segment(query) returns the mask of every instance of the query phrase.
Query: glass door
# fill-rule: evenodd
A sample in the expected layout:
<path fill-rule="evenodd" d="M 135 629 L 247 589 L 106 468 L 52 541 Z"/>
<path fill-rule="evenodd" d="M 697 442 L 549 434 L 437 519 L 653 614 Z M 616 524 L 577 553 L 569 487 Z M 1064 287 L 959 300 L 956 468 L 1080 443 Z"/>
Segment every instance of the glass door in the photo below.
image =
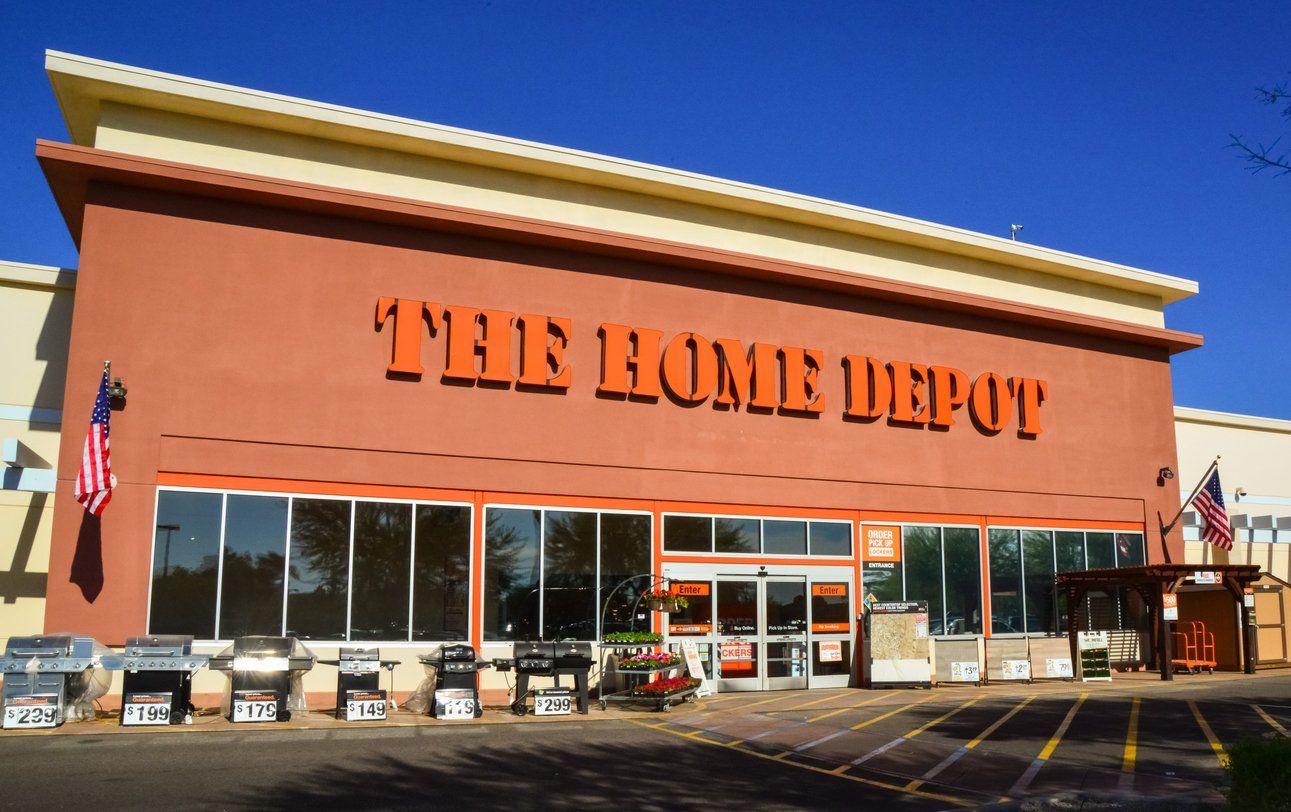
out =
<path fill-rule="evenodd" d="M 760 690 L 762 686 L 761 643 L 759 628 L 759 579 L 754 577 L 718 576 L 716 580 L 716 619 L 715 640 L 718 652 L 717 683 L 719 691 Z"/>
<path fill-rule="evenodd" d="M 803 689 L 808 687 L 807 631 L 808 623 L 807 583 L 805 578 L 788 576 L 768 576 L 760 579 L 763 587 L 762 603 L 764 661 L 766 665 L 762 688 L 768 690 Z"/>
<path fill-rule="evenodd" d="M 696 645 L 706 678 L 711 681 L 714 677 L 712 652 L 713 614 L 712 581 L 707 580 L 673 580 L 670 587 L 675 593 L 686 597 L 687 607 L 669 615 L 667 630 L 670 651 L 683 656 L 683 641 L 693 640 Z"/>
<path fill-rule="evenodd" d="M 849 585 L 846 581 L 813 581 L 810 586 L 811 599 L 810 654 L 811 687 L 848 687 L 852 663 L 851 624 L 852 612 Z"/>

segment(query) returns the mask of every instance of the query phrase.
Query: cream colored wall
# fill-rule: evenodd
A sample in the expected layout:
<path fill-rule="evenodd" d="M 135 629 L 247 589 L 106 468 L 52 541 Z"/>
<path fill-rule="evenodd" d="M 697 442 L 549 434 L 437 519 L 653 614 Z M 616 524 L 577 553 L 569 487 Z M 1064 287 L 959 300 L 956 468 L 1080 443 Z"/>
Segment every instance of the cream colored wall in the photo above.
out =
<path fill-rule="evenodd" d="M 1291 421 L 1231 414 L 1176 407 L 1176 435 L 1180 470 L 1178 478 L 1185 499 L 1217 454 L 1221 455 L 1220 472 L 1228 513 L 1256 516 L 1291 517 Z M 1185 545 L 1185 562 L 1199 564 L 1259 564 L 1264 571 L 1291 582 L 1291 530 L 1279 531 L 1278 542 L 1251 541 L 1249 531 L 1240 529 L 1235 532 L 1234 550 L 1226 551 L 1200 541 L 1188 541 Z M 1246 490 L 1246 496 L 1237 497 L 1237 489 Z"/>
<path fill-rule="evenodd" d="M 0 361 L 0 438 L 17 439 L 53 467 L 57 456 L 75 273 L 55 268 L 0 262 Z M 0 647 L 8 636 L 37 633 L 43 631 L 45 582 L 47 578 L 53 510 L 53 494 L 0 490 Z"/>
<path fill-rule="evenodd" d="M 96 148 L 184 163 L 577 225 L 780 259 L 1153 326 L 1164 325 L 1163 300 L 1158 296 L 817 227 L 581 182 L 576 172 L 565 180 L 324 139 L 104 101 L 95 137 Z"/>

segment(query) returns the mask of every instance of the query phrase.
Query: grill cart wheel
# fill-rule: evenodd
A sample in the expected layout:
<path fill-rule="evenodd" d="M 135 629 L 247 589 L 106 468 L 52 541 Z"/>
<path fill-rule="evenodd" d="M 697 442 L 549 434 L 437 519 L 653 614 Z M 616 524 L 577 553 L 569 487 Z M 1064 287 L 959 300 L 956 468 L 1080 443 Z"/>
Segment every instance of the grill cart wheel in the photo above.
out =
<path fill-rule="evenodd" d="M 290 710 L 283 710 L 278 713 L 276 719 L 279 722 L 286 722 L 290 721 L 292 714 Z"/>

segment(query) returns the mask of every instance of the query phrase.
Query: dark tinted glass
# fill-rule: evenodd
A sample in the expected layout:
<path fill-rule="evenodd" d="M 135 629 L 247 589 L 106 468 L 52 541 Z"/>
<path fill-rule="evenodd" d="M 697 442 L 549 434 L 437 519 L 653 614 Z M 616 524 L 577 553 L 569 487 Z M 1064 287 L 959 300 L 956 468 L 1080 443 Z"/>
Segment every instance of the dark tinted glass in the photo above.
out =
<path fill-rule="evenodd" d="M 543 600 L 543 640 L 575 639 L 595 640 L 596 607 L 597 514 L 565 511 L 547 511 L 545 516 Z"/>
<path fill-rule="evenodd" d="M 1057 570 L 1061 572 L 1085 569 L 1085 550 L 1084 533 L 1077 531 L 1056 531 L 1055 536 L 1055 550 L 1057 561 Z M 1057 633 L 1065 633 L 1068 623 L 1068 604 L 1065 590 L 1057 590 L 1058 617 L 1057 622 Z"/>
<path fill-rule="evenodd" d="M 714 522 L 715 542 L 715 551 L 719 553 L 736 553 L 757 554 L 759 551 L 760 521 L 752 519 L 716 518 Z"/>
<path fill-rule="evenodd" d="M 1026 609 L 1027 631 L 1033 633 L 1056 632 L 1056 612 L 1054 579 L 1053 542 L 1051 533 L 1047 531 L 1023 530 L 1022 535 L 1025 602 Z"/>
<path fill-rule="evenodd" d="M 872 594 L 877 601 L 890 602 L 903 600 L 902 564 L 894 562 L 873 562 L 865 564 L 862 577 L 863 589 L 863 595 L 867 597 Z"/>
<path fill-rule="evenodd" d="M 1140 534 L 1126 533 L 1116 533 L 1116 554 L 1118 567 L 1127 567 L 1140 566 L 1144 564 L 1143 538 Z"/>
<path fill-rule="evenodd" d="M 226 506 L 224 556 L 219 634 L 224 640 L 250 635 L 281 635 L 283 621 L 283 583 L 287 533 L 288 498 L 282 497 L 239 495 L 229 494 Z"/>
<path fill-rule="evenodd" d="M 326 640 L 344 640 L 346 628 L 351 502 L 338 500 L 306 499 L 293 499 L 292 504 L 287 621 L 287 633 L 303 639 Z"/>
<path fill-rule="evenodd" d="M 540 638 L 539 621 L 540 530 L 541 512 L 536 510 L 491 508 L 485 514 L 485 548 L 483 633 L 486 640 L 536 640 Z"/>
<path fill-rule="evenodd" d="M 605 625 L 600 634 L 633 629 L 631 611 L 635 602 L 649 584 L 649 578 L 637 578 L 625 583 L 611 598 L 611 591 L 630 576 L 650 573 L 651 517 L 647 515 L 602 513 L 600 519 L 601 609 L 605 609 Z M 645 630 L 644 622 L 635 629 Z"/>
<path fill-rule="evenodd" d="M 355 517 L 350 640 L 408 640 L 408 621 L 411 556 L 412 505 L 408 504 L 358 501 L 355 506 Z"/>
<path fill-rule="evenodd" d="M 848 585 L 844 583 L 816 583 L 812 585 L 811 600 L 811 615 L 812 631 L 818 633 L 842 633 L 850 630 L 850 617 L 848 595 Z"/>
<path fill-rule="evenodd" d="M 785 554 L 807 554 L 807 523 L 803 521 L 767 520 L 763 522 L 763 552 L 768 555 Z"/>
<path fill-rule="evenodd" d="M 215 612 L 222 501 L 222 494 L 160 491 L 158 495 L 157 522 L 155 528 L 150 621 L 148 630 L 155 634 L 190 634 L 199 639 L 213 639 L 215 632 Z"/>
<path fill-rule="evenodd" d="M 471 510 L 464 506 L 419 505 L 416 509 L 416 527 L 413 598 L 413 640 L 465 640 L 468 636 L 470 574 Z"/>
<path fill-rule="evenodd" d="M 850 556 L 852 552 L 851 543 L 851 525 L 847 523 L 819 522 L 811 522 L 810 527 L 810 555 L 840 556 Z"/>
<path fill-rule="evenodd" d="M 1019 532 L 1015 530 L 990 529 L 988 537 L 990 568 L 992 632 L 998 634 L 1024 632 L 1025 628 L 1022 613 L 1022 587 Z"/>
<path fill-rule="evenodd" d="M 1116 557 L 1115 542 L 1112 533 L 1102 532 L 1090 532 L 1085 534 L 1086 539 L 1087 565 L 1089 569 L 1111 568 L 1116 566 Z"/>
<path fill-rule="evenodd" d="M 664 546 L 668 551 L 689 552 L 712 552 L 712 519 L 708 517 L 680 516 L 664 516 Z"/>
<path fill-rule="evenodd" d="M 782 581 L 767 579 L 765 585 L 765 611 L 766 633 L 773 635 L 799 634 L 806 632 L 807 622 L 807 587 L 805 581 Z"/>
<path fill-rule="evenodd" d="M 943 528 L 945 582 L 946 634 L 978 634 L 982 633 L 981 576 L 981 561 L 979 531 L 972 528 Z"/>
<path fill-rule="evenodd" d="M 905 601 L 928 601 L 930 634 L 945 634 L 942 593 L 942 581 L 940 543 L 940 529 L 935 527 L 905 527 L 903 531 L 905 578 Z"/>

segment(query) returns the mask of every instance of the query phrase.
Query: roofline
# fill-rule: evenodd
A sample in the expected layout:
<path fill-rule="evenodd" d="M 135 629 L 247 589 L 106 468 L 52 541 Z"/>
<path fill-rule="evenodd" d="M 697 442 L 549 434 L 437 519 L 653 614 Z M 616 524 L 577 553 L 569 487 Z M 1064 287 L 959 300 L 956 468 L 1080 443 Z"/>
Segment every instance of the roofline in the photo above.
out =
<path fill-rule="evenodd" d="M 1176 422 L 1205 424 L 1291 434 L 1291 420 L 1224 412 L 1179 406 L 1175 406 L 1174 411 Z"/>
<path fill-rule="evenodd" d="M 74 289 L 76 285 L 76 270 L 57 267 L 0 260 L 0 282 L 10 282 L 35 287 Z"/>
<path fill-rule="evenodd" d="M 114 101 L 353 143 L 396 150 L 668 198 L 932 249 L 1156 296 L 1166 305 L 1198 293 L 1197 282 L 930 222 L 823 199 L 608 156 L 169 74 L 47 49 L 45 66 L 74 143 L 92 146 L 100 101 Z"/>

